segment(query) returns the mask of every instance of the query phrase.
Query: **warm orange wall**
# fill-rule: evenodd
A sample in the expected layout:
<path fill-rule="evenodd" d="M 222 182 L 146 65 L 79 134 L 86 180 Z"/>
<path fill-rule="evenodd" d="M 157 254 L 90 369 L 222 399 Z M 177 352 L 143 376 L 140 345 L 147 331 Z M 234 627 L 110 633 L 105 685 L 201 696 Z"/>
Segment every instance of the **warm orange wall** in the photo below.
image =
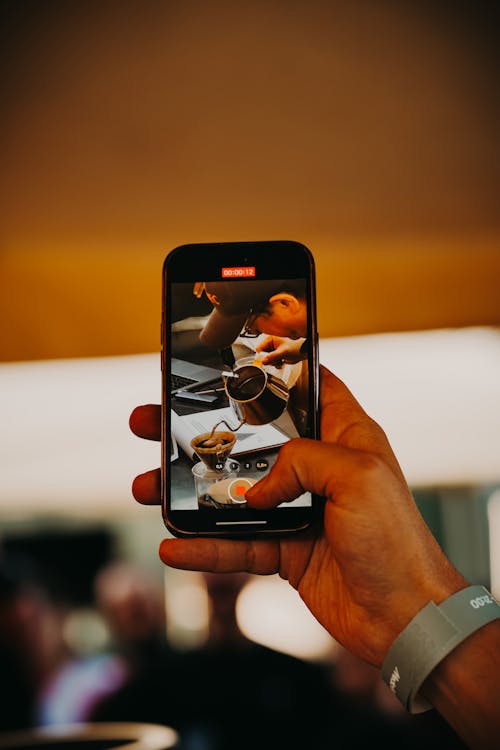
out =
<path fill-rule="evenodd" d="M 163 248 L 126 247 L 120 250 L 94 246 L 86 249 L 48 248 L 3 257 L 0 267 L 2 280 L 0 302 L 2 325 L 1 360 L 11 360 L 125 354 L 159 350 L 161 271 Z M 497 236 L 421 241 L 413 239 L 370 241 L 340 240 L 334 243 L 319 238 L 308 243 L 316 256 L 319 330 L 322 337 L 454 326 L 500 324 L 500 256 Z"/>
<path fill-rule="evenodd" d="M 320 331 L 324 336 L 500 322 L 500 216 L 498 210 L 498 47 L 494 33 L 496 13 L 492 3 L 457 4 L 450 19 L 448 2 L 395 3 L 329 2 L 288 3 L 212 1 L 62 3 L 50 0 L 44 3 L 9 3 L 5 20 L 1 198 L 0 301 L 0 360 L 145 352 L 158 349 L 161 262 L 167 250 L 183 242 L 258 239 L 296 239 L 310 246 L 317 257 Z"/>

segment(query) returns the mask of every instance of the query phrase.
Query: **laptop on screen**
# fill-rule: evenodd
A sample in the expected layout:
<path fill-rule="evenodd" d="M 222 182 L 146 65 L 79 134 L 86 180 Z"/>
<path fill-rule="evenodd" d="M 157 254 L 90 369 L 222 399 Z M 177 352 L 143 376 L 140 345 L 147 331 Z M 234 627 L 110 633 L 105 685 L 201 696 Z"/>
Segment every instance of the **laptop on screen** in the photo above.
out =
<path fill-rule="evenodd" d="M 186 387 L 192 388 L 206 384 L 210 384 L 221 379 L 221 370 L 208 366 L 200 365 L 177 358 L 171 358 L 171 394 Z"/>

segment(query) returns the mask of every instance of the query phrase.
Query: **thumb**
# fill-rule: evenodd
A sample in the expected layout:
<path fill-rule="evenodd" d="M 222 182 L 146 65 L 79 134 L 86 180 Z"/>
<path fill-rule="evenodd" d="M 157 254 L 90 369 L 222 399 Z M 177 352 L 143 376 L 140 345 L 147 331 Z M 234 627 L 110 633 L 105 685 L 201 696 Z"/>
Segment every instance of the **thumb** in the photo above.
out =
<path fill-rule="evenodd" d="M 340 486 L 346 476 L 356 476 L 356 471 L 359 467 L 360 457 L 356 451 L 333 444 L 328 444 L 306 438 L 298 438 L 290 441 L 281 448 L 276 462 L 267 476 L 254 485 L 245 495 L 250 506 L 261 508 L 272 508 L 283 502 L 289 502 L 308 491 L 327 498 L 332 496 L 336 487 Z"/>

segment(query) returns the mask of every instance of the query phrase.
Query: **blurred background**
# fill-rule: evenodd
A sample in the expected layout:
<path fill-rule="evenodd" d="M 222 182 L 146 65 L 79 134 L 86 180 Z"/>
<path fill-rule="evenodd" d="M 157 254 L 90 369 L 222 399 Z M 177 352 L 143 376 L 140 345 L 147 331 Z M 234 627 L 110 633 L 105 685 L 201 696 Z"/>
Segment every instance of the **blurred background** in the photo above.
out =
<path fill-rule="evenodd" d="M 9 669 L 28 697 L 13 704 L 29 706 L 35 684 L 37 713 L 19 712 L 18 725 L 80 715 L 75 707 L 86 683 L 94 697 L 96 682 L 112 693 L 132 670 L 95 592 L 100 572 L 117 562 L 129 565 L 126 592 L 160 586 L 167 646 L 186 657 L 207 646 L 213 609 L 207 580 L 193 574 L 162 570 L 156 546 L 165 533 L 158 508 L 139 508 L 130 497 L 132 476 L 159 463 L 159 447 L 137 440 L 128 432 L 128 417 L 135 404 L 160 400 L 159 351 L 162 261 L 169 250 L 186 242 L 291 239 L 306 243 L 316 258 L 320 359 L 341 376 L 389 435 L 425 517 L 443 547 L 464 574 L 500 593 L 500 270 L 498 40 L 500 7 L 492 0 L 265 2 L 119 0 L 1 0 L 2 109 L 1 132 L 0 367 L 0 488 L 3 630 L 12 635 L 12 622 L 31 622 L 46 655 L 35 671 L 11 659 Z M 333 682 L 370 701 L 385 715 L 402 719 L 370 672 L 356 682 L 358 665 L 343 666 L 341 650 L 304 611 L 294 593 L 274 579 L 236 581 L 238 627 L 250 641 L 316 666 L 326 666 Z M 75 672 L 72 689 L 56 690 L 62 667 L 77 664 L 89 671 Z M 65 714 L 60 694 L 77 696 Z M 27 652 L 24 641 L 7 653 Z"/>

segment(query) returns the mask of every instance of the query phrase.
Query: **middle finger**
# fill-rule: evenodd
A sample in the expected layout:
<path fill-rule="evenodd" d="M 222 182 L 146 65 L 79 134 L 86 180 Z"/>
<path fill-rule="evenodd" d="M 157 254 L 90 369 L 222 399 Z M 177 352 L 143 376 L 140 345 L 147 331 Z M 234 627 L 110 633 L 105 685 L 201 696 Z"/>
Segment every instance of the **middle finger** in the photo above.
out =
<path fill-rule="evenodd" d="M 132 484 L 132 492 L 135 499 L 142 504 L 149 505 L 156 505 L 161 503 L 161 473 L 160 468 L 148 471 L 135 477 Z"/>

